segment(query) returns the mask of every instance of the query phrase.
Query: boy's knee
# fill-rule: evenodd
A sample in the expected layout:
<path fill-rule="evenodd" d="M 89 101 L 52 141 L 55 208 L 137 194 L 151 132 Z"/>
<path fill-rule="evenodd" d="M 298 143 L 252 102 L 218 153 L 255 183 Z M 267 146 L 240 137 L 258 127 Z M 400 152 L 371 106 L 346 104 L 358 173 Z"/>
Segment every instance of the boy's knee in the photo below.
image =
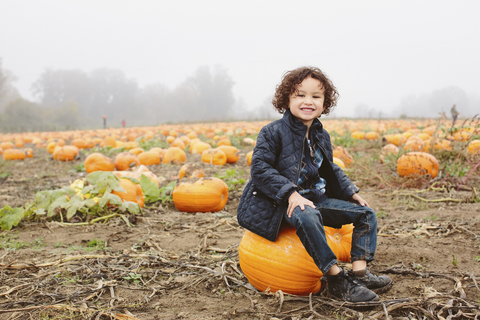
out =
<path fill-rule="evenodd" d="M 294 209 L 292 217 L 295 216 L 296 219 L 301 221 L 303 223 L 307 223 L 319 221 L 323 223 L 322 217 L 319 211 L 309 206 L 305 206 L 305 209 L 303 210 L 298 206 Z"/>

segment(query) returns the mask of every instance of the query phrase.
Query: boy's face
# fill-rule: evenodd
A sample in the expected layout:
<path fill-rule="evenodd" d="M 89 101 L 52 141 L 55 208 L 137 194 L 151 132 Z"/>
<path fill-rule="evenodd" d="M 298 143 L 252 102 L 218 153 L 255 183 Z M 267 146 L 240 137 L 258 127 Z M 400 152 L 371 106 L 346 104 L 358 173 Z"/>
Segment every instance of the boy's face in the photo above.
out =
<path fill-rule="evenodd" d="M 318 80 L 311 77 L 306 77 L 297 88 L 297 92 L 295 92 L 290 96 L 289 103 L 289 108 L 292 114 L 309 127 L 312 123 L 314 119 L 319 117 L 324 110 L 324 95 L 325 91 L 321 82 Z"/>

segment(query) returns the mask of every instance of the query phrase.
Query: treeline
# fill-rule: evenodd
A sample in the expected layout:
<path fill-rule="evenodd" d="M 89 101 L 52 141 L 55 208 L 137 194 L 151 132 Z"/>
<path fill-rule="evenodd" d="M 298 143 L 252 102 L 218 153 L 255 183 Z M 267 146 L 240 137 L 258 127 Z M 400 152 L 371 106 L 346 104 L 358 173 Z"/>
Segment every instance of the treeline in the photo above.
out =
<path fill-rule="evenodd" d="M 0 59 L 0 132 L 50 131 L 99 128 L 103 126 L 103 117 L 107 116 L 107 127 L 118 127 L 124 119 L 128 126 L 151 125 L 172 122 L 218 121 L 231 118 L 235 101 L 232 89 L 234 82 L 223 67 L 200 67 L 175 88 L 171 90 L 163 84 L 154 84 L 141 88 L 136 81 L 127 77 L 119 70 L 103 68 L 87 73 L 80 70 L 61 70 L 47 69 L 32 86 L 32 91 L 38 102 L 29 101 L 21 97 L 11 84 L 14 78 L 2 68 Z"/>

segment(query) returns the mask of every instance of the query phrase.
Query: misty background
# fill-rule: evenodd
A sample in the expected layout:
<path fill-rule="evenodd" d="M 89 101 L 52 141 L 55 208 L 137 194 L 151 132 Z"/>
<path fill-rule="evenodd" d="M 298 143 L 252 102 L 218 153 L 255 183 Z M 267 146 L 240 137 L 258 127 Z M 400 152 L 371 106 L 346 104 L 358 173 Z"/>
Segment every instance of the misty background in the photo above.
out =
<path fill-rule="evenodd" d="M 331 78 L 341 95 L 338 105 L 329 117 L 372 118 L 421 117 L 437 117 L 455 104 L 462 117 L 470 117 L 480 112 L 480 34 L 480 1 L 376 1 L 244 1 L 240 2 L 216 1 L 93 0 L 21 0 L 0 0 L 0 131 L 7 132 L 99 128 L 103 126 L 103 115 L 107 116 L 107 126 L 118 127 L 124 119 L 128 126 L 155 125 L 162 123 L 270 119 L 281 117 L 272 108 L 270 101 L 276 87 L 285 71 L 304 65 L 318 66 Z"/>

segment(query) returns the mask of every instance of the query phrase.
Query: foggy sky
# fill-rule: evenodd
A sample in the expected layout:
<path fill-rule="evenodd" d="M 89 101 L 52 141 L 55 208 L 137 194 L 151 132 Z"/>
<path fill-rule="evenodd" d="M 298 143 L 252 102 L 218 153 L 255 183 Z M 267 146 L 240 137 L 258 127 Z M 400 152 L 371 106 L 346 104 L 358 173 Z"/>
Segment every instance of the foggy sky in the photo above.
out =
<path fill-rule="evenodd" d="M 161 83 L 172 89 L 201 66 L 224 66 L 234 82 L 234 96 L 247 109 L 258 108 L 272 95 L 284 72 L 303 65 L 317 66 L 330 76 L 341 95 L 338 106 L 331 115 L 350 117 L 358 106 L 379 110 L 385 115 L 397 109 L 405 97 L 424 96 L 448 87 L 458 87 L 470 95 L 478 96 L 480 87 L 480 1 L 384 1 L 380 0 L 360 1 L 269 1 L 240 1 L 82 0 L 0 0 L 0 56 L 3 68 L 12 72 L 18 78 L 13 84 L 25 98 L 32 99 L 31 86 L 47 68 L 60 69 L 75 69 L 87 72 L 104 67 L 122 70 L 127 77 L 136 80 L 140 86 Z"/>

